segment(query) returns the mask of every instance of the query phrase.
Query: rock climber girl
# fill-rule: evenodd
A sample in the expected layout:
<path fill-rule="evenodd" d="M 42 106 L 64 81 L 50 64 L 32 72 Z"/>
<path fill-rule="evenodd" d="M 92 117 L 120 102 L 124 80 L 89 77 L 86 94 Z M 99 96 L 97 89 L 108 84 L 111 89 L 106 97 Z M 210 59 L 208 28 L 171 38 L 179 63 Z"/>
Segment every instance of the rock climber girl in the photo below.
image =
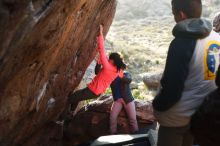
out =
<path fill-rule="evenodd" d="M 74 110 L 75 110 L 79 102 L 84 100 L 93 99 L 98 97 L 103 93 L 106 91 L 106 90 L 110 85 L 119 75 L 126 67 L 125 63 L 124 63 L 122 58 L 121 58 L 120 54 L 116 53 L 111 53 L 109 57 L 109 60 L 106 54 L 104 46 L 103 27 L 104 26 L 100 25 L 100 33 L 97 40 L 98 45 L 98 49 L 100 57 L 100 63 L 102 66 L 101 70 L 100 71 L 95 77 L 92 81 L 93 82 L 89 83 L 87 87 L 83 89 L 77 91 L 73 93 L 68 96 L 67 104 L 67 108 L 69 107 L 68 105 L 71 105 L 71 109 Z"/>

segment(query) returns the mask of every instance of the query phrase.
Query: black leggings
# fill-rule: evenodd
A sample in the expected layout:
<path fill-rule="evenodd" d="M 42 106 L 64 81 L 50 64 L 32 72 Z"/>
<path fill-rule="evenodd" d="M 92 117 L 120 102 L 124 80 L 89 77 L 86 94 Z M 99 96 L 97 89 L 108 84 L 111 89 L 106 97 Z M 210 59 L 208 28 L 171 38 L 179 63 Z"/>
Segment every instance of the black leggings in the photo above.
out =
<path fill-rule="evenodd" d="M 66 119 L 68 114 L 70 110 L 73 111 L 75 111 L 77 106 L 78 106 L 79 102 L 85 100 L 98 98 L 100 96 L 95 94 L 87 87 L 83 89 L 77 91 L 72 94 L 69 95 L 67 101 L 66 106 L 62 114 L 61 115 L 61 119 Z"/>
<path fill-rule="evenodd" d="M 71 105 L 71 109 L 74 111 L 76 108 L 79 102 L 82 101 L 90 99 L 94 99 L 99 97 L 99 95 L 94 94 L 87 86 L 86 88 L 79 90 L 70 95 L 68 98 L 67 104 L 69 104 L 66 106 L 70 107 L 68 106 Z"/>
<path fill-rule="evenodd" d="M 99 96 L 100 95 L 95 95 L 88 87 L 77 91 L 70 95 L 68 97 L 65 109 L 64 110 L 60 117 L 63 121 L 63 119 L 68 119 L 68 114 L 70 110 L 73 111 L 75 111 L 76 107 L 77 107 L 79 102 L 85 100 L 98 98 Z"/>

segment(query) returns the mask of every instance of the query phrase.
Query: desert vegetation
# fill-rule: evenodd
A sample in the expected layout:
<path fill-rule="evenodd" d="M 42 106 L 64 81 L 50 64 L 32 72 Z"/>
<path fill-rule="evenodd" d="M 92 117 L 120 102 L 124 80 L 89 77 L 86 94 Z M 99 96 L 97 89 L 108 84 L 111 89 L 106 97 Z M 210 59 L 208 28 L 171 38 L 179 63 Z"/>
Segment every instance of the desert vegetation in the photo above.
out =
<path fill-rule="evenodd" d="M 146 88 L 142 81 L 143 76 L 147 73 L 157 73 L 163 71 L 166 59 L 168 47 L 170 42 L 173 38 L 172 33 L 172 29 L 175 24 L 172 14 L 170 1 L 164 0 L 137 0 L 134 2 L 131 0 L 118 0 L 118 6 L 114 22 L 107 36 L 108 44 L 110 43 L 114 49 L 111 51 L 117 51 L 121 52 L 124 57 L 125 61 L 128 65 L 128 71 L 132 74 L 133 78 L 133 82 L 132 87 L 134 87 L 133 93 L 136 98 L 150 100 L 155 95 L 155 91 L 149 90 Z M 219 0 L 207 0 L 202 2 L 204 3 L 203 10 L 203 17 L 212 20 L 213 16 L 217 12 L 220 5 Z"/>
<path fill-rule="evenodd" d="M 173 38 L 172 33 L 172 29 L 175 24 L 172 14 L 170 1 L 164 0 L 136 0 L 135 3 L 131 0 L 118 0 L 118 4 L 116 14 L 114 20 L 106 39 L 106 48 L 108 52 L 114 51 L 119 52 L 123 55 L 124 59 L 128 66 L 127 70 L 132 74 L 133 80 L 131 86 L 135 97 L 142 100 L 152 100 L 156 93 L 156 90 L 149 89 L 143 82 L 143 77 L 147 74 L 153 74 L 153 75 L 162 73 L 164 68 L 168 49 L 169 45 Z M 220 4 L 220 0 L 203 0 L 203 17 L 212 21 L 215 14 L 219 11 Z M 93 73 L 93 69 L 95 65 L 95 60 L 87 71 L 82 86 L 86 85 L 84 84 L 90 82 L 94 75 Z M 106 92 L 106 94 L 111 94 L 110 88 Z"/>

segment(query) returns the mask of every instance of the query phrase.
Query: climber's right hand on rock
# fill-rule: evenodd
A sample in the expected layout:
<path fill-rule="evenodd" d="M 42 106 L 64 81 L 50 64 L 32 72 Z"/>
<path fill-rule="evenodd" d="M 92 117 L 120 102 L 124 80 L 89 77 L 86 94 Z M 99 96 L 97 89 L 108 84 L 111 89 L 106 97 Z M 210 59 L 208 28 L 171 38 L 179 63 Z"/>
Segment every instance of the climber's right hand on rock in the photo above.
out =
<path fill-rule="evenodd" d="M 100 35 L 103 35 L 103 25 L 100 25 Z"/>

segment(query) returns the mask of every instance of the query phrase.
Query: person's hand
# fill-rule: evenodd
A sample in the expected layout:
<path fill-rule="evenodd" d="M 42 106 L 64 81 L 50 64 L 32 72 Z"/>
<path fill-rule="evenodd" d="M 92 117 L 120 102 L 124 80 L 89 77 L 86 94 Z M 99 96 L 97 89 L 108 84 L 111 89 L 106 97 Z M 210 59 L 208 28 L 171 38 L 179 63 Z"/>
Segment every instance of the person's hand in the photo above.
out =
<path fill-rule="evenodd" d="M 99 36 L 97 36 L 96 39 L 97 44 L 96 45 L 96 49 L 98 52 L 99 48 L 99 45 L 98 47 L 99 41 Z"/>
<path fill-rule="evenodd" d="M 103 35 L 103 25 L 100 25 L 100 35 Z"/>

